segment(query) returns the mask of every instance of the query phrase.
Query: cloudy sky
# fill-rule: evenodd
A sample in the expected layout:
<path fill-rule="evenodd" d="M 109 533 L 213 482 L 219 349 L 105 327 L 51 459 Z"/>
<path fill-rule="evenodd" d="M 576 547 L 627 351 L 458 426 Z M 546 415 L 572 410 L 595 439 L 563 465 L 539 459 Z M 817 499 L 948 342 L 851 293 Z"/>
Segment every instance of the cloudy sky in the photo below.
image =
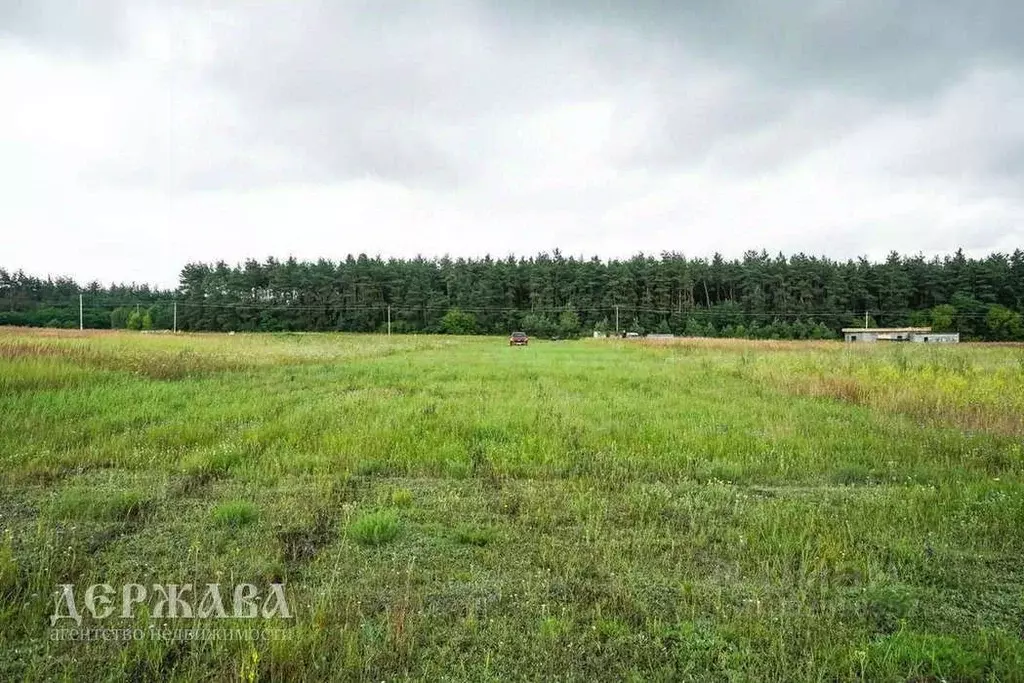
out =
<path fill-rule="evenodd" d="M 881 258 L 888 252 L 1011 251 L 1024 242 L 1024 3 L 1017 0 L 764 0 L 648 0 L 585 2 L 562 0 L 461 0 L 456 2 L 135 0 L 1 0 L 0 13 L 0 266 L 48 274 L 173 286 L 185 261 L 276 257 L 342 258 L 351 251 L 388 256 L 530 254 L 559 247 L 563 253 L 617 257 L 674 250 L 694 255 L 740 256 L 745 249 Z"/>

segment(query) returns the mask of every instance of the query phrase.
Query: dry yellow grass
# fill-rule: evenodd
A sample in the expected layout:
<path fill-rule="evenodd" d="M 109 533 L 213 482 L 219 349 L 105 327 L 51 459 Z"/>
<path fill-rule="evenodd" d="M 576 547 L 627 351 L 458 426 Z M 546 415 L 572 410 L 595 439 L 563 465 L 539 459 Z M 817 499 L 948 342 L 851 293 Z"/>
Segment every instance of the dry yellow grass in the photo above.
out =
<path fill-rule="evenodd" d="M 910 344 L 850 344 L 834 341 L 753 340 L 730 339 L 678 338 L 626 341 L 662 354 L 709 354 L 735 364 L 737 374 L 761 385 L 794 395 L 832 399 L 891 413 L 907 415 L 920 421 L 1007 436 L 1024 436 L 1024 344 L 961 344 L 953 346 Z"/>

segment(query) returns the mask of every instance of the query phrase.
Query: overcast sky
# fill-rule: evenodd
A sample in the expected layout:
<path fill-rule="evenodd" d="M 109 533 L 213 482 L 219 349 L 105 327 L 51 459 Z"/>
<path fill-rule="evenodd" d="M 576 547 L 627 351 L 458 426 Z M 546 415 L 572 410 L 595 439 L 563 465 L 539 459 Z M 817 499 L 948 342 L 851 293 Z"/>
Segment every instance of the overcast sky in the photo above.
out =
<path fill-rule="evenodd" d="M 343 258 L 346 254 L 502 256 L 552 250 L 606 258 L 674 250 L 697 256 L 739 256 L 747 249 L 882 259 L 889 250 L 926 253 L 1011 251 L 1024 243 L 1024 5 L 1020 0 L 692 0 L 411 2 L 150 0 L 1 0 L 0 16 L 0 266 L 48 275 L 175 286 L 181 266 L 191 260 L 238 262 L 249 257 Z"/>

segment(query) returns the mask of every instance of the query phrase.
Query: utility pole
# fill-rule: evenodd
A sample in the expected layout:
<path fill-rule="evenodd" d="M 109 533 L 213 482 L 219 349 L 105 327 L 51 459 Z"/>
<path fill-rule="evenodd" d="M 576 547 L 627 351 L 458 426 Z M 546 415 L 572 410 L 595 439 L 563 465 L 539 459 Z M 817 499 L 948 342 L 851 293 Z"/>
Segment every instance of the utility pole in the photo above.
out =
<path fill-rule="evenodd" d="M 619 336 L 620 332 L 619 325 L 619 305 L 615 305 L 615 336 Z"/>
<path fill-rule="evenodd" d="M 869 311 L 865 310 L 864 319 L 864 328 L 867 329 L 869 324 L 868 321 L 869 317 L 868 312 Z"/>
<path fill-rule="evenodd" d="M 79 310 L 80 326 L 80 330 L 84 330 L 83 307 L 83 296 L 80 292 L 79 299 Z"/>
<path fill-rule="evenodd" d="M 392 306 L 388 305 L 387 310 L 387 333 L 390 338 L 391 335 L 391 307 Z"/>
<path fill-rule="evenodd" d="M 177 303 L 175 300 L 173 303 L 173 333 L 176 333 L 177 329 L 176 323 L 177 319 Z"/>

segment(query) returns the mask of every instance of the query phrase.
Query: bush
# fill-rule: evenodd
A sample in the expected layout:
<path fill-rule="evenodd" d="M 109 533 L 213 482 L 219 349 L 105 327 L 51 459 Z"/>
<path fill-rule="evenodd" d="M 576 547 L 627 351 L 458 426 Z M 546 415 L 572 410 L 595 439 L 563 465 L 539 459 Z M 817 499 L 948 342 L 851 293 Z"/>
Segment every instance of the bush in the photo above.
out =
<path fill-rule="evenodd" d="M 542 314 L 530 312 L 524 315 L 521 322 L 522 331 L 533 337 L 541 338 L 553 336 L 556 332 L 557 327 L 548 317 Z"/>
<path fill-rule="evenodd" d="M 948 304 L 943 304 L 934 307 L 930 313 L 930 325 L 936 333 L 950 332 L 955 331 L 955 327 L 954 323 L 957 313 L 956 308 Z"/>
<path fill-rule="evenodd" d="M 126 328 L 130 330 L 138 330 L 142 329 L 143 316 L 136 310 L 128 315 L 126 324 Z"/>
<path fill-rule="evenodd" d="M 1024 337 L 1024 325 L 1021 314 L 997 304 L 990 307 L 986 317 L 986 323 L 989 330 L 988 338 L 999 341 L 1009 341 L 1018 340 Z"/>
<path fill-rule="evenodd" d="M 573 309 L 568 309 L 560 314 L 557 328 L 557 332 L 561 337 L 568 338 L 573 338 L 578 336 L 581 323 L 579 317 Z"/>
<path fill-rule="evenodd" d="M 122 307 L 118 307 L 113 310 L 110 315 L 110 325 L 112 329 L 122 329 L 126 328 L 129 315 L 129 309 Z"/>
<path fill-rule="evenodd" d="M 702 325 L 697 319 L 691 317 L 687 319 L 683 334 L 688 337 L 702 337 L 707 335 L 707 328 Z"/>
<path fill-rule="evenodd" d="M 444 333 L 456 335 L 469 335 L 474 334 L 476 327 L 476 320 L 474 315 L 464 312 L 457 308 L 453 308 L 444 315 L 441 321 L 441 328 Z"/>

